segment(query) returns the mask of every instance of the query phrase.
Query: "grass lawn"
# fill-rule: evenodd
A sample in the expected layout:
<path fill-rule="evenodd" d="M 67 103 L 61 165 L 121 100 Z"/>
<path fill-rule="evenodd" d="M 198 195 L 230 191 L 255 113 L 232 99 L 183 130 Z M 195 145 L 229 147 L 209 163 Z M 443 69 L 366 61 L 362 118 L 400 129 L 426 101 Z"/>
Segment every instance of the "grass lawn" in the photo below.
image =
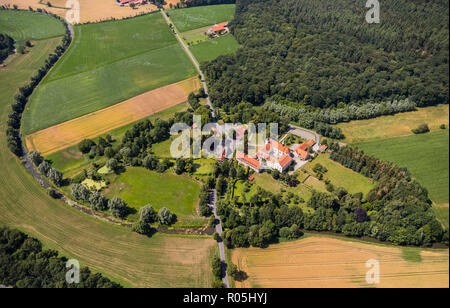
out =
<path fill-rule="evenodd" d="M 332 184 L 336 187 L 341 187 L 345 188 L 348 192 L 353 194 L 355 193 L 362 192 L 364 196 L 373 188 L 375 184 L 370 182 L 368 178 L 329 159 L 329 155 L 327 152 L 326 154 L 322 154 L 315 158 L 312 162 L 308 163 L 302 168 L 300 170 L 304 168 L 311 174 L 315 173 L 311 170 L 316 164 L 320 164 L 327 168 L 328 171 L 324 174 L 324 180 L 329 179 Z M 319 183 L 316 185 L 323 185 L 320 187 L 325 187 L 324 181 L 316 181 Z M 307 181 L 310 181 L 311 176 Z M 313 187 L 315 186 L 313 183 Z"/>
<path fill-rule="evenodd" d="M 75 26 L 75 39 L 67 52 L 43 81 L 32 96 L 24 114 L 23 125 L 23 133 L 28 134 L 107 107 L 143 93 L 194 76 L 196 72 L 194 67 L 170 31 L 160 13 L 125 20 Z"/>
<path fill-rule="evenodd" d="M 383 116 L 372 119 L 352 121 L 348 123 L 341 123 L 336 126 L 341 128 L 346 138 L 343 142 L 352 143 L 385 138 L 399 137 L 400 136 L 411 135 L 411 129 L 415 128 L 421 124 L 428 123 L 431 130 L 438 129 L 441 124 L 449 125 L 449 105 L 440 105 L 424 108 L 420 108 L 416 111 L 396 114 L 397 115 Z"/>
<path fill-rule="evenodd" d="M 353 144 L 367 153 L 381 159 L 391 161 L 399 166 L 408 168 L 412 175 L 414 177 L 428 189 L 431 200 L 438 204 L 448 204 L 449 200 L 449 129 L 443 130 L 439 129 L 426 134 L 415 135 L 357 143 Z"/>
<path fill-rule="evenodd" d="M 48 18 L 47 16 L 36 13 L 22 11 L 0 10 L 0 32 L 10 35 L 17 43 L 22 44 L 28 40 L 39 40 L 51 38 L 63 35 L 65 32 L 64 24 L 60 21 L 54 18 Z"/>
<path fill-rule="evenodd" d="M 208 40 L 192 46 L 190 48 L 197 60 L 201 63 L 213 60 L 222 55 L 231 54 L 235 53 L 240 46 L 235 39 L 231 34 L 229 34 L 213 39 Z"/>
<path fill-rule="evenodd" d="M 194 170 L 194 175 L 199 175 L 201 176 L 206 175 L 210 175 L 214 172 L 214 168 L 216 164 L 216 160 L 212 159 L 202 158 L 198 159 L 197 158 L 194 162 L 195 172 Z"/>
<path fill-rule="evenodd" d="M 208 36 L 205 34 L 210 27 L 211 26 L 205 26 L 207 27 L 203 27 L 196 29 L 191 30 L 181 33 L 182 38 L 185 42 L 192 45 L 195 44 L 199 43 L 208 39 Z"/>
<path fill-rule="evenodd" d="M 178 216 L 179 224 L 198 217 L 195 209 L 200 190 L 200 185 L 189 177 L 176 175 L 168 172 L 162 174 L 139 167 L 127 167 L 126 171 L 118 176 L 113 177 L 109 186 L 105 191 L 105 195 L 111 198 L 115 196 L 119 197 L 126 201 L 130 207 L 138 210 L 143 206 L 150 204 L 157 210 L 165 206 Z M 130 219 L 137 218 L 137 213 L 129 217 Z"/>
<path fill-rule="evenodd" d="M 282 182 L 278 180 L 273 179 L 272 175 L 265 172 L 263 173 L 257 173 L 253 174 L 254 179 L 253 182 L 255 186 L 259 186 L 263 189 L 271 192 L 275 194 L 284 192 L 291 192 L 303 198 L 306 203 L 312 195 L 312 190 L 305 185 L 300 184 L 295 187 L 289 187 Z"/>
<path fill-rule="evenodd" d="M 218 5 L 202 6 L 179 9 L 168 10 L 168 13 L 170 17 L 179 31 L 183 32 L 207 26 L 226 21 L 230 21 L 234 18 L 235 6 L 234 4 L 224 4 L 222 5 Z"/>
<path fill-rule="evenodd" d="M 73 209 L 50 197 L 23 167 L 21 161 L 11 154 L 6 145 L 4 134 L 10 106 L 18 87 L 25 85 L 29 80 L 44 63 L 48 56 L 60 42 L 60 38 L 37 41 L 34 47 L 26 55 L 18 55 L 4 68 L 0 69 L 0 165 L 2 172 L 0 179 L 0 225 L 16 228 L 42 241 L 45 248 L 58 250 L 61 255 L 79 260 L 81 266 L 88 266 L 91 270 L 101 273 L 117 282 L 129 287 L 210 287 L 212 279 L 209 259 L 211 248 L 217 247 L 217 243 L 211 239 L 166 236 L 157 234 L 150 238 L 136 234 L 125 228 L 91 217 Z M 28 23 L 33 24 L 33 17 L 43 18 L 39 23 L 51 23 L 52 17 L 29 13 Z M 24 36 L 28 37 L 29 33 L 24 32 Z"/>

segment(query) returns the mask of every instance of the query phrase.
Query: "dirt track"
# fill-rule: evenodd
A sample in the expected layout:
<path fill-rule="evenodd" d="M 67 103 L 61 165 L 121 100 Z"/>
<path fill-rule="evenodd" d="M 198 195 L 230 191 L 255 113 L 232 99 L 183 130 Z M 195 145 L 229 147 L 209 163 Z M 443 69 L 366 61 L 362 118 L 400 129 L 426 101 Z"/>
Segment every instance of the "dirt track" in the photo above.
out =
<path fill-rule="evenodd" d="M 75 145 L 84 139 L 91 138 L 98 136 L 114 129 L 139 120 L 158 112 L 186 101 L 189 93 L 199 89 L 199 80 L 196 76 L 192 78 L 147 92 L 118 104 L 63 123 L 56 125 L 29 135 L 25 136 L 26 145 L 28 150 L 33 149 L 41 153 L 45 156 L 71 146 Z"/>
<path fill-rule="evenodd" d="M 243 282 L 236 282 L 236 287 L 260 287 L 264 288 L 283 287 L 436 287 L 449 287 L 449 250 L 442 250 L 436 251 L 426 250 L 420 251 L 421 262 L 406 261 L 403 257 L 403 248 L 374 245 L 319 236 L 313 236 L 297 241 L 273 245 L 266 249 L 253 248 L 233 250 L 232 258 L 233 263 L 248 274 L 248 279 Z M 370 259 L 377 259 L 380 263 L 380 283 L 376 285 L 370 285 L 366 282 L 365 277 L 368 270 L 365 263 Z"/>

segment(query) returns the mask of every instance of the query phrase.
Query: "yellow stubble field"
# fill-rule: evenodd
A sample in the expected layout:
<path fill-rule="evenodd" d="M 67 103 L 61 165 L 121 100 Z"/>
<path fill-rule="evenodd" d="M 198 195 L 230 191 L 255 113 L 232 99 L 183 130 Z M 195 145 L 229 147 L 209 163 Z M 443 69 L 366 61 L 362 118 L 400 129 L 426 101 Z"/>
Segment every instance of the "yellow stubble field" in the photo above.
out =
<path fill-rule="evenodd" d="M 279 288 L 290 287 L 300 288 L 327 287 L 335 288 L 346 287 L 375 287 L 379 288 L 400 287 L 449 287 L 449 250 L 421 250 L 417 248 L 404 248 L 350 241 L 321 236 L 311 236 L 300 240 L 272 245 L 268 249 L 252 248 L 241 248 L 232 250 L 232 261 L 241 270 L 247 273 L 248 279 L 241 282 L 236 281 L 236 287 L 245 287 Z M 368 284 L 365 277 L 368 270 L 365 263 L 371 259 L 378 260 L 380 265 L 380 284 Z M 412 249 L 412 254 L 417 254 L 420 260 L 409 260 L 405 254 L 410 254 Z"/>
<path fill-rule="evenodd" d="M 91 22 L 98 22 L 104 20 L 108 20 L 112 18 L 119 19 L 137 15 L 141 13 L 146 13 L 158 10 L 158 8 L 154 5 L 149 3 L 144 5 L 135 7 L 134 9 L 128 6 L 120 7 L 122 6 L 117 5 L 115 0 L 78 0 L 80 11 L 80 23 Z M 21 9 L 28 10 L 29 6 L 35 10 L 39 8 L 65 18 L 67 14 L 68 10 L 75 1 L 61 0 L 0 0 L 0 5 L 10 5 L 11 8 L 15 4 Z M 47 2 L 50 2 L 52 6 L 48 7 Z"/>
<path fill-rule="evenodd" d="M 145 93 L 115 105 L 57 125 L 42 130 L 29 135 L 25 136 L 26 145 L 28 150 L 34 149 L 45 156 L 71 146 L 75 145 L 84 139 L 93 138 L 130 123 L 132 123 L 173 106 L 177 105 L 187 100 L 188 93 L 199 89 L 200 83 L 198 77 L 193 77 L 183 81 L 159 88 Z"/>

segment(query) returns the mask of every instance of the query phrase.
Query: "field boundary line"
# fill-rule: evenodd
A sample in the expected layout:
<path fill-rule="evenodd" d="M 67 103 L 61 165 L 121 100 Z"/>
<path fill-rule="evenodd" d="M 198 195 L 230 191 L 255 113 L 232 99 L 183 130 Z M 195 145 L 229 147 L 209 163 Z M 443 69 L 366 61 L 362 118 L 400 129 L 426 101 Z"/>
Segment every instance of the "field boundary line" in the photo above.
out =
<path fill-rule="evenodd" d="M 153 114 L 175 106 L 187 100 L 189 90 L 185 88 L 187 83 L 188 87 L 192 83 L 193 87 L 198 89 L 197 77 L 195 76 L 184 80 L 152 90 L 103 109 L 76 118 L 44 129 L 25 136 L 25 141 L 28 147 L 38 151 L 45 156 L 66 148 L 75 145 L 82 140 L 97 137 L 112 130 L 143 119 Z M 100 120 L 102 115 L 114 113 L 114 111 L 121 111 L 123 116 L 115 121 L 111 118 L 111 122 L 92 133 L 88 132 L 83 134 L 75 135 L 73 139 L 60 137 L 60 134 L 54 134 L 55 131 L 60 133 L 80 123 L 87 125 L 90 121 Z M 161 99 L 161 95 L 164 102 L 155 106 L 148 104 L 151 108 L 148 113 L 142 112 L 140 114 L 136 107 L 140 106 L 144 108 L 146 102 Z M 64 139 L 58 145 L 56 141 L 45 149 L 45 144 L 40 149 L 37 138 L 47 138 L 53 141 L 59 137 Z M 124 115 L 125 111 L 130 111 Z M 133 107 L 129 110 L 127 107 Z"/>

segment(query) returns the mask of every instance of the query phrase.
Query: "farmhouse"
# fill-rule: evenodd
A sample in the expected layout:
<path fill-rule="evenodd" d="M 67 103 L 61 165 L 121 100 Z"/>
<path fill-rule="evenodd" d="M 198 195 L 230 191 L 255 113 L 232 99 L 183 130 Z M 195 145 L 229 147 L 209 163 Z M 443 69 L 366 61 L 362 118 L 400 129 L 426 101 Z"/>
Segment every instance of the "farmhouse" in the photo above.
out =
<path fill-rule="evenodd" d="M 229 22 L 222 22 L 224 23 L 217 24 L 208 29 L 207 34 L 209 35 L 213 35 L 217 36 L 225 34 L 229 32 L 228 23 Z"/>
<path fill-rule="evenodd" d="M 261 172 L 261 165 L 260 161 L 254 158 L 249 157 L 249 156 L 242 152 L 238 151 L 236 154 L 236 158 L 239 163 L 250 168 L 256 172 Z"/>
<path fill-rule="evenodd" d="M 328 147 L 325 145 L 320 145 L 319 149 L 317 150 L 321 153 L 322 153 L 327 150 Z"/>
<path fill-rule="evenodd" d="M 309 148 L 314 146 L 315 145 L 315 141 L 311 139 L 306 143 L 301 144 L 297 147 L 295 148 L 294 153 L 295 156 L 298 157 L 303 160 L 307 160 L 310 156 L 307 150 Z"/>
<path fill-rule="evenodd" d="M 134 4 L 134 5 L 141 4 L 139 5 L 145 4 L 149 1 L 147 0 L 122 0 L 117 2 L 116 3 L 120 6 L 124 6 Z"/>
<path fill-rule="evenodd" d="M 299 146 L 295 149 L 294 154 L 294 155 L 298 157 L 303 160 L 307 160 L 309 157 L 309 153 L 305 150 L 302 149 L 301 146 Z"/>

